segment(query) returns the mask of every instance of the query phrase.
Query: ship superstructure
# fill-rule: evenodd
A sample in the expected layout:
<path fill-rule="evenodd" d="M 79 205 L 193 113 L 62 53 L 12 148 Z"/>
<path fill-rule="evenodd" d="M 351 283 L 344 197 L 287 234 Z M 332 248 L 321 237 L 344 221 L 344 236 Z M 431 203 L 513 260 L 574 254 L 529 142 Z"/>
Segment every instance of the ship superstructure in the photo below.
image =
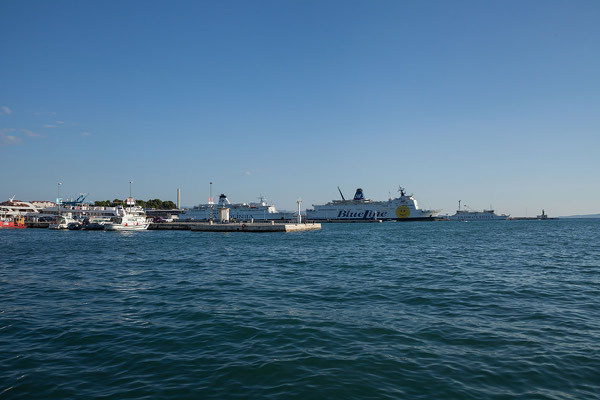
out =
<path fill-rule="evenodd" d="M 48 201 L 27 201 L 15 200 L 14 196 L 7 201 L 0 203 L 0 216 L 8 217 L 23 216 L 28 219 L 44 217 L 54 217 L 60 214 L 67 213 L 71 213 L 74 217 L 83 218 L 92 216 L 97 217 L 107 217 L 118 216 L 117 207 L 106 207 L 96 206 L 80 201 L 81 197 L 73 201 L 65 201 L 60 204 Z"/>
<path fill-rule="evenodd" d="M 313 209 L 306 210 L 306 218 L 310 220 L 366 220 L 370 219 L 385 220 L 426 220 L 433 219 L 439 214 L 440 210 L 431 210 L 419 208 L 417 201 L 412 194 L 407 195 L 404 188 L 399 187 L 400 196 L 396 198 L 391 198 L 386 201 L 376 201 L 366 198 L 362 188 L 357 188 L 353 200 L 346 200 L 340 189 L 341 200 L 334 200 L 323 205 L 313 205 Z"/>
<path fill-rule="evenodd" d="M 295 218 L 295 213 L 289 212 L 281 212 L 277 210 L 274 204 L 267 203 L 265 199 L 261 196 L 259 202 L 243 203 L 231 203 L 225 194 L 221 194 L 217 204 L 202 204 L 186 210 L 179 216 L 179 220 L 199 220 L 197 221 L 216 220 L 218 217 L 218 208 L 229 208 L 229 218 L 239 221 L 262 220 L 285 220 Z"/>
<path fill-rule="evenodd" d="M 53 216 L 64 213 L 70 213 L 80 218 L 93 217 L 107 217 L 118 216 L 118 207 L 113 207 L 95 206 L 87 204 L 82 204 L 80 205 L 61 205 L 60 207 L 56 205 L 40 210 L 40 216 Z"/>

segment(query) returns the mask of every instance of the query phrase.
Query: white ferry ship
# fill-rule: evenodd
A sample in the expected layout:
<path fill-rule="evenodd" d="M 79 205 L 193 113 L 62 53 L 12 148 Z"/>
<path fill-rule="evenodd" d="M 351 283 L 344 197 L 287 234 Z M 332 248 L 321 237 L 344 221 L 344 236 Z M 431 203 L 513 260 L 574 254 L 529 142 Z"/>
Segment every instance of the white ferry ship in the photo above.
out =
<path fill-rule="evenodd" d="M 481 221 L 502 220 L 506 220 L 511 216 L 505 214 L 497 215 L 493 209 L 491 209 L 480 211 L 470 209 L 468 206 L 464 205 L 464 209 L 461 210 L 460 200 L 459 202 L 459 207 L 455 214 L 451 216 L 448 216 L 448 219 L 455 221 Z"/>
<path fill-rule="evenodd" d="M 117 207 L 104 207 L 94 206 L 89 203 L 82 202 L 86 198 L 84 193 L 76 201 L 65 201 L 60 204 L 48 201 L 28 201 L 14 200 L 15 195 L 7 201 L 0 203 L 0 216 L 10 217 L 19 216 L 23 216 L 30 220 L 34 220 L 46 217 L 54 218 L 60 214 L 65 214 L 70 213 L 74 217 L 78 218 L 93 217 L 108 217 L 117 216 Z"/>
<path fill-rule="evenodd" d="M 240 221 L 261 220 L 285 220 L 295 218 L 296 214 L 292 212 L 281 212 L 277 210 L 274 204 L 267 203 L 263 197 L 260 197 L 258 203 L 243 203 L 231 204 L 226 195 L 221 193 L 217 204 L 202 204 L 186 210 L 183 214 L 179 215 L 179 221 L 194 220 L 203 221 L 212 219 L 215 220 L 218 218 L 218 208 L 229 208 L 229 217 L 234 220 Z"/>
<path fill-rule="evenodd" d="M 56 204 L 52 202 L 44 201 L 27 201 L 15 200 L 15 195 L 7 201 L 0 203 L 0 216 L 6 216 L 10 217 L 31 215 L 35 215 L 41 213 L 43 209 L 49 207 L 56 206 Z"/>
<path fill-rule="evenodd" d="M 352 200 L 346 200 L 338 187 L 342 200 L 335 200 L 323 205 L 313 205 L 313 209 L 306 209 L 306 218 L 309 220 L 366 220 L 370 219 L 385 220 L 397 220 L 401 221 L 410 220 L 427 220 L 434 219 L 440 212 L 440 210 L 432 210 L 420 209 L 417 202 L 412 195 L 407 195 L 404 188 L 399 187 L 400 197 L 387 200 L 388 201 L 375 201 L 365 198 L 362 188 L 358 188 Z"/>

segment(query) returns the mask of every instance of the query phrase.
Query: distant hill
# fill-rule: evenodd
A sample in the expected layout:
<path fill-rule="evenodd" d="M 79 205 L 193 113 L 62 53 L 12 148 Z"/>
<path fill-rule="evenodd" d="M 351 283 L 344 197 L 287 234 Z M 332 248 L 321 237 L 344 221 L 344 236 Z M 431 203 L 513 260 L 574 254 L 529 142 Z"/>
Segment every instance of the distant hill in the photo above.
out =
<path fill-rule="evenodd" d="M 557 218 L 580 218 L 578 219 L 585 218 L 600 218 L 600 213 L 596 214 L 591 214 L 579 215 L 565 216 L 561 216 Z"/>

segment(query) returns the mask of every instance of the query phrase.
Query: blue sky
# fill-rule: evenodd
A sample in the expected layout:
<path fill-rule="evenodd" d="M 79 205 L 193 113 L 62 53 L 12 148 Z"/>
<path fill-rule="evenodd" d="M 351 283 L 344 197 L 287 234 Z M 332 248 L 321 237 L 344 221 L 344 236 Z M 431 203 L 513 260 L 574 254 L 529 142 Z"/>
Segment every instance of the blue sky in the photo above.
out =
<path fill-rule="evenodd" d="M 175 2 L 3 1 L 0 7 L 0 198 L 54 199 L 58 180 L 67 197 L 88 191 L 92 200 L 126 197 L 132 179 L 135 197 L 175 200 L 176 188 L 182 188 L 182 203 L 189 205 L 207 201 L 209 181 L 214 181 L 214 193 L 226 193 L 232 201 L 254 201 L 261 193 L 283 209 L 294 209 L 296 197 L 303 197 L 305 206 L 337 198 L 338 184 L 349 197 L 359 185 L 373 199 L 385 199 L 401 185 L 414 193 L 420 204 L 453 213 L 459 199 L 476 209 L 493 205 L 499 212 L 532 216 L 543 208 L 552 215 L 600 212 L 600 1 L 407 2 L 393 1 L 278 1 Z"/>

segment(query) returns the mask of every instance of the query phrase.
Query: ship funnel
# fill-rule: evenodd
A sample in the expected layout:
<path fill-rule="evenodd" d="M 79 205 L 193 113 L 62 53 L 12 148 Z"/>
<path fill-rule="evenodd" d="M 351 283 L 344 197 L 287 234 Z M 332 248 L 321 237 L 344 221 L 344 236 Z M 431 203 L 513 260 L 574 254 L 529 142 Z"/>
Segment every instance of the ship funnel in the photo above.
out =
<path fill-rule="evenodd" d="M 225 194 L 221 194 L 219 197 L 219 203 L 218 201 L 219 206 L 225 206 L 230 204 L 230 203 Z"/>
<path fill-rule="evenodd" d="M 356 192 L 354 196 L 354 200 L 364 200 L 364 196 L 363 191 L 361 188 L 357 188 Z"/>

